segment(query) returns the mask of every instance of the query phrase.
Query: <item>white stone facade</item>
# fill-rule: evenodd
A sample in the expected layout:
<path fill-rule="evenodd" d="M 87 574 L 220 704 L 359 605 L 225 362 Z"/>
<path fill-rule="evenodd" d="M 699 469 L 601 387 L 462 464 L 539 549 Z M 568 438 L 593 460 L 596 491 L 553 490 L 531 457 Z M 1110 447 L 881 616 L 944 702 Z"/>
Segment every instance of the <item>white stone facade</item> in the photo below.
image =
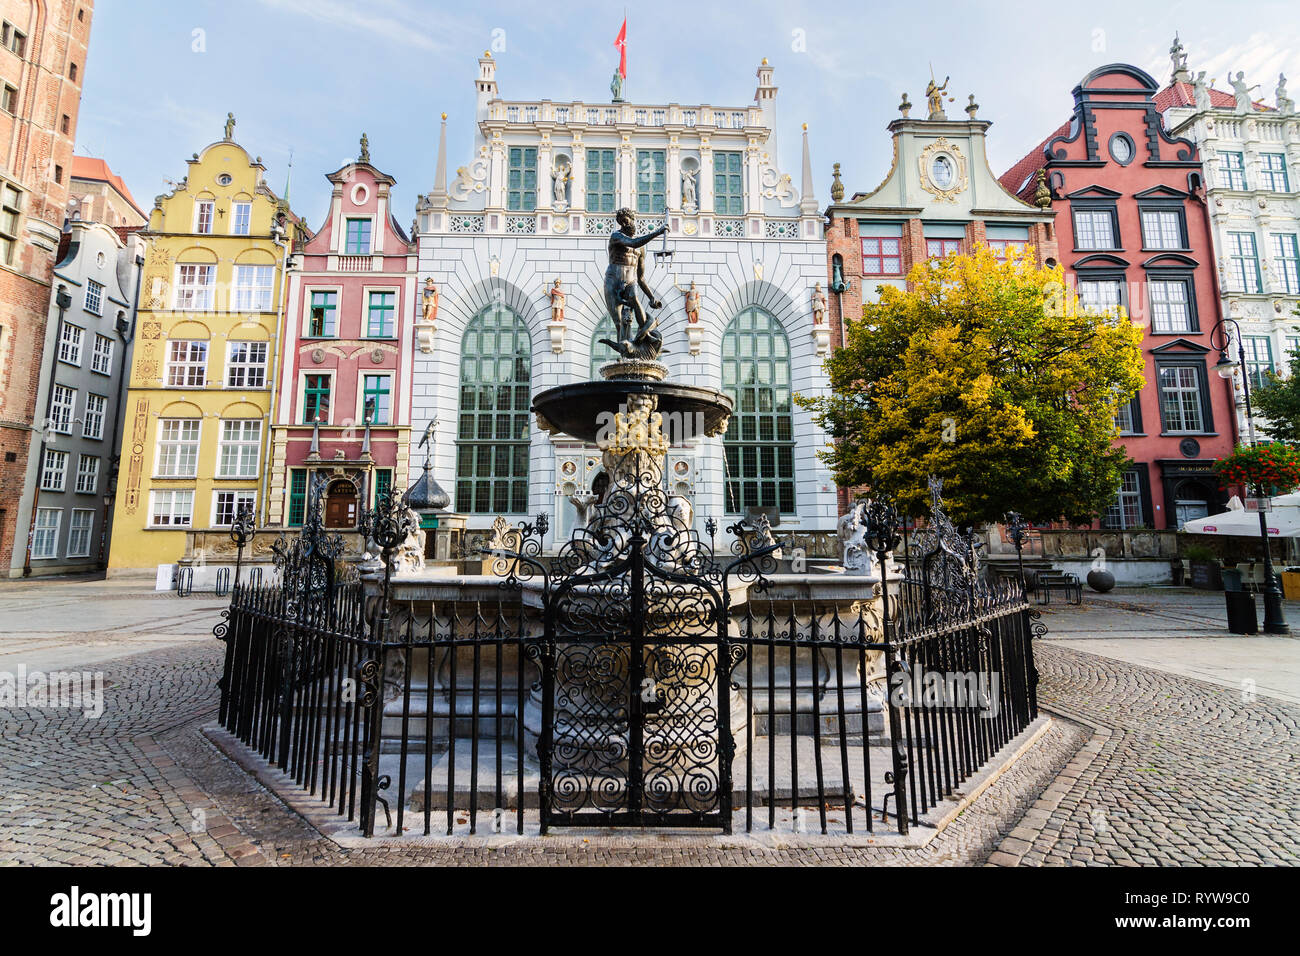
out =
<path fill-rule="evenodd" d="M 1263 340 L 1273 369 L 1285 372 L 1289 366 L 1288 353 L 1300 346 L 1300 267 L 1278 255 L 1280 249 L 1300 250 L 1300 117 L 1286 98 L 1270 109 L 1256 102 L 1247 110 L 1231 105 L 1216 105 L 1232 98 L 1213 90 L 1214 105 L 1172 106 L 1164 111 L 1164 123 L 1173 135 L 1190 138 L 1199 146 L 1203 158 L 1223 315 L 1237 321 L 1247 342 L 1248 358 L 1263 357 Z M 1242 236 L 1253 236 L 1258 286 L 1250 278 L 1243 286 L 1233 260 Z M 1244 442 L 1248 435 L 1240 375 L 1234 376 L 1239 432 Z M 1175 73 L 1174 82 L 1191 82 L 1186 70 Z M 1281 157 L 1285 182 L 1279 181 L 1276 157 Z M 1237 352 L 1235 337 L 1230 352 L 1235 361 Z M 1237 155 L 1242 158 L 1240 173 L 1235 168 Z"/>
<path fill-rule="evenodd" d="M 517 103 L 498 100 L 492 59 L 480 59 L 478 131 L 475 160 L 447 188 L 445 146 L 441 147 L 435 189 L 418 204 L 418 289 L 431 277 L 441 293 L 436 322 L 417 331 L 411 415 L 415 436 L 436 416 L 439 423 L 433 464 L 437 481 L 455 497 L 462 342 L 468 323 L 491 305 L 504 305 L 527 324 L 532 345 L 530 393 L 591 378 L 593 336 L 605 313 L 603 285 L 612 210 L 588 211 L 583 161 L 591 149 L 613 149 L 618 158 L 615 208 L 637 206 L 635 166 L 638 150 L 663 150 L 665 162 L 664 210 L 637 215 L 640 230 L 667 223 L 669 236 L 646 247 L 647 282 L 664 304 L 658 315 L 670 381 L 722 389 L 722 339 L 729 322 L 743 311 L 756 306 L 778 321 L 788 341 L 792 392 L 812 396 L 824 394 L 829 386 L 814 329 L 812 298 L 815 283 L 827 284 L 822 222 L 812 193 L 805 132 L 802 190 L 777 168 L 771 124 L 774 93 L 769 65 L 761 66 L 755 104 L 744 108 Z M 587 490 L 600 468 L 596 447 L 546 434 L 530 416 L 527 515 L 546 513 L 553 529 L 548 546 L 568 536 L 575 516 L 566 495 Z M 797 406 L 793 414 L 795 510 L 781 515 L 781 530 L 833 532 L 836 518 L 835 485 L 816 453 L 828 439 Z M 670 450 L 669 470 L 677 490 L 692 497 L 698 526 L 713 517 L 721 530 L 744 512 L 725 503 L 723 439 L 698 437 Z M 743 155 L 744 207 L 737 215 L 714 215 L 712 154 L 720 150 Z M 514 146 L 537 149 L 536 208 L 510 210 L 506 192 L 507 156 Z M 572 169 L 558 210 L 552 191 L 552 162 L 559 158 Z M 693 280 L 701 297 L 699 323 L 688 334 L 684 291 Z M 563 324 L 553 322 L 549 289 L 558 277 L 567 297 Z M 682 165 L 698 171 L 696 205 L 682 201 Z M 470 529 L 489 527 L 496 514 L 468 513 Z M 652 253 L 672 251 L 671 261 Z"/>

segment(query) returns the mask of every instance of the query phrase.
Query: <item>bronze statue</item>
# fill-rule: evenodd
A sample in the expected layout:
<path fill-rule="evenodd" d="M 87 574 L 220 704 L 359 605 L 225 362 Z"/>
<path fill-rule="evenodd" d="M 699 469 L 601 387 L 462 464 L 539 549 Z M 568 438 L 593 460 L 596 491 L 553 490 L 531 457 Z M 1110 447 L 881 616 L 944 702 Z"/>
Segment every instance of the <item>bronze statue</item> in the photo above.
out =
<path fill-rule="evenodd" d="M 929 115 L 928 119 L 932 120 L 945 119 L 943 108 L 943 97 L 947 90 L 950 78 L 946 76 L 942 85 L 936 85 L 933 75 L 927 86 L 926 95 L 928 103 Z"/>
<path fill-rule="evenodd" d="M 636 293 L 638 286 L 648 298 L 651 309 L 662 309 L 662 303 L 646 284 L 643 247 L 669 230 L 666 225 L 640 237 L 636 237 L 635 214 L 630 208 L 621 208 L 614 215 L 619 228 L 610 235 L 608 245 L 609 262 L 605 276 L 604 291 L 607 309 L 615 325 L 617 340 L 601 339 L 624 359 L 656 360 L 662 348 L 662 336 L 656 329 L 657 319 L 647 314 Z M 632 327 L 634 319 L 637 327 L 634 334 Z"/>

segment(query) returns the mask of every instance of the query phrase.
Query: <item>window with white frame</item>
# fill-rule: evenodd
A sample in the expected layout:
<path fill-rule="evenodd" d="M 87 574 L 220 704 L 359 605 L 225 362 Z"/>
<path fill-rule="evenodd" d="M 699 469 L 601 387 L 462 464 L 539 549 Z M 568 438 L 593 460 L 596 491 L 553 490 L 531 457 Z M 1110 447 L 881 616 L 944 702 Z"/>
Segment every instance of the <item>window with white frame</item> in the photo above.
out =
<path fill-rule="evenodd" d="M 1144 249 L 1180 249 L 1185 248 L 1183 236 L 1182 213 L 1175 209 L 1147 209 L 1141 210 L 1141 221 Z"/>
<path fill-rule="evenodd" d="M 85 412 L 83 420 L 83 437 L 102 440 L 107 402 L 107 397 L 93 393 L 87 393 Z"/>
<path fill-rule="evenodd" d="M 201 200 L 196 202 L 195 221 L 195 232 L 201 234 L 212 234 L 215 204 L 213 200 Z"/>
<path fill-rule="evenodd" d="M 235 269 L 234 307 L 235 311 L 272 311 L 273 265 L 237 265 Z"/>
<path fill-rule="evenodd" d="M 76 401 L 76 390 L 62 385 L 54 385 L 52 392 L 52 398 L 50 406 L 50 429 L 55 432 L 63 434 L 72 434 L 72 424 Z"/>
<path fill-rule="evenodd" d="M 79 367 L 81 363 L 82 346 L 84 330 L 80 327 L 64 321 L 60 334 L 58 358 L 62 362 Z"/>
<path fill-rule="evenodd" d="M 1244 163 L 1244 155 L 1240 152 L 1232 152 L 1220 151 L 1219 155 L 1220 161 L 1220 168 L 1223 174 L 1223 184 L 1224 188 L 1235 190 L 1246 190 Z"/>
<path fill-rule="evenodd" d="M 201 421 L 197 419 L 160 419 L 158 428 L 156 473 L 157 477 L 196 477 Z"/>
<path fill-rule="evenodd" d="M 47 448 L 45 452 L 41 478 L 41 491 L 62 492 L 66 487 L 67 468 L 69 454 L 65 452 Z"/>
<path fill-rule="evenodd" d="M 195 340 L 174 340 L 168 342 L 165 383 L 170 387 L 202 387 L 206 384 L 207 342 Z"/>
<path fill-rule="evenodd" d="M 92 371 L 101 374 L 110 375 L 112 370 L 113 340 L 106 336 L 96 334 L 92 354 Z"/>
<path fill-rule="evenodd" d="M 1261 153 L 1260 158 L 1260 171 L 1262 188 L 1277 192 L 1290 192 L 1286 162 L 1286 155 L 1279 153 Z"/>
<path fill-rule="evenodd" d="M 235 202 L 232 207 L 232 218 L 231 229 L 233 235 L 249 235 L 251 224 L 251 202 Z"/>
<path fill-rule="evenodd" d="M 1194 331 L 1189 292 L 1190 280 L 1182 278 L 1148 279 L 1148 289 L 1153 332 L 1166 334 L 1190 332 Z"/>
<path fill-rule="evenodd" d="M 265 387 L 268 346 L 266 342 L 234 341 L 228 343 L 228 352 L 226 386 L 232 388 L 260 389 Z"/>
<path fill-rule="evenodd" d="M 1130 470 L 1123 473 L 1121 485 L 1114 503 L 1109 506 L 1102 519 L 1102 526 L 1107 529 L 1122 530 L 1142 527 L 1145 523 L 1143 513 L 1140 476 L 1138 472 Z"/>
<path fill-rule="evenodd" d="M 1279 291 L 1293 295 L 1300 293 L 1300 248 L 1295 234 L 1275 234 L 1270 236 L 1272 258 L 1275 266 L 1274 270 Z"/>
<path fill-rule="evenodd" d="M 1115 225 L 1115 217 L 1114 210 L 1110 208 L 1092 208 L 1085 207 L 1073 209 L 1073 222 L 1075 237 L 1075 248 L 1083 250 L 1114 249 L 1118 247 Z"/>
<path fill-rule="evenodd" d="M 214 295 L 216 280 L 216 264 L 178 264 L 176 285 L 175 308 L 179 310 L 212 310 L 214 303 Z"/>
<path fill-rule="evenodd" d="M 33 527 L 32 550 L 32 558 L 45 559 L 57 557 L 57 542 L 62 513 L 62 509 L 50 508 L 37 508 L 35 523 Z"/>
<path fill-rule="evenodd" d="M 91 552 L 91 540 L 94 518 L 94 511 L 86 509 L 73 509 L 71 513 L 67 556 L 71 558 L 76 557 L 89 557 Z"/>
<path fill-rule="evenodd" d="M 1202 399 L 1202 385 L 1200 372 L 1195 366 L 1165 366 L 1158 369 L 1158 383 L 1160 395 L 1160 407 L 1165 431 L 1172 433 L 1191 433 L 1204 431 L 1204 421 Z"/>
<path fill-rule="evenodd" d="M 1255 237 L 1252 232 L 1228 232 L 1230 271 L 1236 291 L 1246 293 L 1258 293 L 1262 291 L 1262 284 Z"/>
<path fill-rule="evenodd" d="M 214 496 L 214 509 L 212 521 L 213 528 L 220 528 L 232 525 L 241 510 L 246 507 L 251 508 L 255 507 L 256 492 L 252 490 L 243 490 L 239 491 L 219 491 Z"/>
<path fill-rule="evenodd" d="M 194 496 L 194 490 L 157 490 L 150 493 L 150 527 L 191 527 Z"/>
<path fill-rule="evenodd" d="M 1123 303 L 1123 283 L 1119 278 L 1105 277 L 1103 278 L 1080 278 L 1077 283 L 1077 292 L 1081 308 L 1091 312 L 1105 312 L 1121 307 Z"/>
<path fill-rule="evenodd" d="M 83 494 L 97 494 L 100 460 L 98 456 L 81 454 L 79 457 L 76 484 L 76 492 Z"/>
<path fill-rule="evenodd" d="M 85 291 L 84 307 L 86 311 L 96 315 L 102 315 L 102 306 L 104 285 L 93 280 L 88 280 Z"/>
<path fill-rule="evenodd" d="M 217 478 L 257 478 L 262 421 L 255 419 L 243 420 L 222 420 L 221 433 L 218 446 L 219 458 Z"/>

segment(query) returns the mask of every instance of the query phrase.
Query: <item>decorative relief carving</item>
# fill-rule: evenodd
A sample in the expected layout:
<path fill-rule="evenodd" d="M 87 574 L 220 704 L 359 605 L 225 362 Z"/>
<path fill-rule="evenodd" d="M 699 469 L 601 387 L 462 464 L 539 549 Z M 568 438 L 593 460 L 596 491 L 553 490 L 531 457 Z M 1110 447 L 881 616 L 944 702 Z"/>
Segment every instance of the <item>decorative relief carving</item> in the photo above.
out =
<path fill-rule="evenodd" d="M 923 149 L 918 159 L 921 186 L 941 202 L 956 203 L 956 197 L 969 187 L 968 162 L 957 146 L 942 136 Z"/>

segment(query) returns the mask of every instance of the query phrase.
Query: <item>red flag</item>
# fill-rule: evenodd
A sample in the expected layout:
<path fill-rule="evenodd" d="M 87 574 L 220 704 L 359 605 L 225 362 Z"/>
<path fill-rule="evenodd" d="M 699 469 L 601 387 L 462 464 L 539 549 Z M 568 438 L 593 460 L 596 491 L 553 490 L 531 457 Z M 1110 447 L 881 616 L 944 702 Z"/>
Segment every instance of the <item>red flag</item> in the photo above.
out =
<path fill-rule="evenodd" d="M 615 47 L 620 50 L 620 60 L 618 72 L 621 78 L 627 79 L 627 71 L 626 38 L 627 29 L 626 17 L 614 42 Z"/>

